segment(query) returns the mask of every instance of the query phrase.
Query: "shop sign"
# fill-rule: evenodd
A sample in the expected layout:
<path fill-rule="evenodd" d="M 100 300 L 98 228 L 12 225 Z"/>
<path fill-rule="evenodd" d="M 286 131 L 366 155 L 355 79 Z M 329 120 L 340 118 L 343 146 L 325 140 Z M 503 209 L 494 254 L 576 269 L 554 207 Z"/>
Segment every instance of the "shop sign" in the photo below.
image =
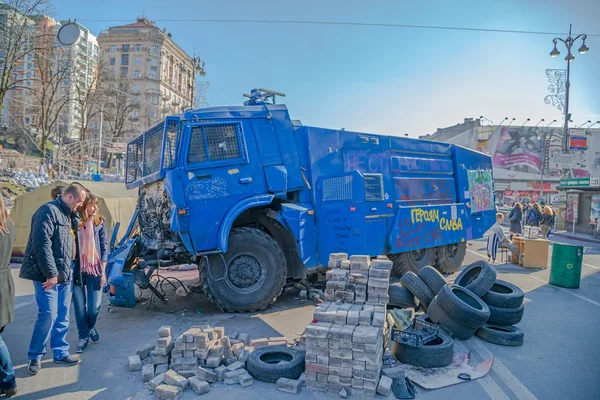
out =
<path fill-rule="evenodd" d="M 588 148 L 588 138 L 585 136 L 570 136 L 569 139 L 569 146 L 570 150 L 587 150 Z"/>
<path fill-rule="evenodd" d="M 589 177 L 587 178 L 569 178 L 561 179 L 560 182 L 560 186 L 563 187 L 575 188 L 578 187 L 590 187 L 590 179 Z"/>

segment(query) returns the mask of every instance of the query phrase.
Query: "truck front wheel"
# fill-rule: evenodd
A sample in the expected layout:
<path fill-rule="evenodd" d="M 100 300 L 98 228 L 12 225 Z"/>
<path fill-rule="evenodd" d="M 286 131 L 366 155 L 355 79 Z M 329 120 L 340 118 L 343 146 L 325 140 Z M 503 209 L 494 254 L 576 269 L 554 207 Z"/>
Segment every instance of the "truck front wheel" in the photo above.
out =
<path fill-rule="evenodd" d="M 401 277 L 407 272 L 413 272 L 416 274 L 425 266 L 430 266 L 434 264 L 436 255 L 436 251 L 435 248 L 426 248 L 424 249 L 416 250 L 403 253 L 395 254 L 392 260 L 394 263 L 392 270 L 392 275 L 396 277 Z"/>
<path fill-rule="evenodd" d="M 436 257 L 435 268 L 443 274 L 451 274 L 458 271 L 462 264 L 466 254 L 467 242 L 462 242 L 438 247 Z"/>
<path fill-rule="evenodd" d="M 222 310 L 228 312 L 252 312 L 263 309 L 272 304 L 281 293 L 284 285 L 287 272 L 286 260 L 283 252 L 275 240 L 267 234 L 257 229 L 242 227 L 230 231 L 228 251 L 222 255 L 211 255 L 208 259 L 208 265 L 204 265 L 201 271 L 204 292 L 213 303 Z"/>

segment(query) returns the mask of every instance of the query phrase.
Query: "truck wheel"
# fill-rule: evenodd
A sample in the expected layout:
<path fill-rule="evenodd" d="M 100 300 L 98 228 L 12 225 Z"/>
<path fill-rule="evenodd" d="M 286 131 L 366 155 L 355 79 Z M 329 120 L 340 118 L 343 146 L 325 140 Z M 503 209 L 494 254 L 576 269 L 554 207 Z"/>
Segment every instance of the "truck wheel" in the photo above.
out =
<path fill-rule="evenodd" d="M 434 264 L 436 257 L 436 252 L 435 248 L 427 248 L 425 249 L 415 250 L 394 255 L 397 256 L 393 259 L 394 263 L 392 271 L 392 275 L 400 277 L 407 272 L 412 272 L 417 273 L 425 266 L 430 266 Z"/>
<path fill-rule="evenodd" d="M 460 243 L 452 244 L 438 247 L 437 250 L 435 268 L 444 274 L 451 274 L 459 270 L 466 254 L 466 242 L 462 242 Z"/>
<path fill-rule="evenodd" d="M 232 229 L 229 238 L 229 248 L 226 254 L 209 256 L 209 265 L 205 265 L 202 269 L 201 275 L 204 292 L 213 303 L 222 310 L 228 312 L 252 312 L 263 309 L 272 304 L 281 293 L 284 285 L 287 271 L 286 259 L 282 250 L 274 239 L 258 229 L 244 227 Z M 221 270 L 214 265 L 219 266 Z"/>

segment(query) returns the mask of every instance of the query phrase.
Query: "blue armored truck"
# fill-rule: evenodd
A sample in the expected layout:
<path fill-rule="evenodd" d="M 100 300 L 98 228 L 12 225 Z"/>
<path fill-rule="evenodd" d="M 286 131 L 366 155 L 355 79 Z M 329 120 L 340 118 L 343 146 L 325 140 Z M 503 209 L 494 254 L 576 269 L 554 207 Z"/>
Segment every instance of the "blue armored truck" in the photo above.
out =
<path fill-rule="evenodd" d="M 128 144 L 126 162 L 126 187 L 139 189 L 139 205 L 125 236 L 113 250 L 110 261 L 113 272 L 133 272 L 136 284 L 146 289 L 149 276 L 158 266 L 191 263 L 198 265 L 203 290 L 214 304 L 225 311 L 237 312 L 261 310 L 275 301 L 288 278 L 303 278 L 311 268 L 327 266 L 329 254 L 339 252 L 376 256 L 386 254 L 394 263 L 393 274 L 399 275 L 430 265 L 447 274 L 457 271 L 465 256 L 467 241 L 482 237 L 496 220 L 491 160 L 488 155 L 455 145 L 399 137 L 311 127 L 291 119 L 286 105 L 276 104 L 274 92 L 255 88 L 243 106 L 203 108 L 168 117 Z"/>

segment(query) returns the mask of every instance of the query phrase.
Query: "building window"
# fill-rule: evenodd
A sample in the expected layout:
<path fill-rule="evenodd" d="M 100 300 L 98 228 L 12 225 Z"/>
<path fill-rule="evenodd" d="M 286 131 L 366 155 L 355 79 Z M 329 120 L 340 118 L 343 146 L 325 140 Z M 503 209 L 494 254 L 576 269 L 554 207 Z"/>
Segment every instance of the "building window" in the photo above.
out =
<path fill-rule="evenodd" d="M 151 62 L 151 66 L 155 66 L 154 67 L 158 66 L 158 60 L 156 59 L 152 59 Z"/>
<path fill-rule="evenodd" d="M 116 64 L 116 60 L 113 56 L 111 59 L 110 57 L 110 65 L 114 65 Z"/>
<path fill-rule="evenodd" d="M 150 78 L 153 79 L 157 79 L 157 73 L 155 71 L 151 71 L 150 74 Z"/>
<path fill-rule="evenodd" d="M 140 65 L 141 63 L 141 59 L 138 57 L 137 56 L 134 60 L 134 64 L 136 65 Z"/>
<path fill-rule="evenodd" d="M 129 55 L 127 54 L 122 54 L 121 57 L 121 65 L 128 65 L 129 61 Z"/>
<path fill-rule="evenodd" d="M 25 124 L 29 124 L 30 122 L 30 118 L 28 117 L 24 117 L 24 122 Z"/>
<path fill-rule="evenodd" d="M 129 52 L 129 45 L 127 44 L 123 44 L 122 47 L 122 52 Z"/>
<path fill-rule="evenodd" d="M 142 48 L 141 44 L 136 44 L 135 47 L 135 52 L 141 52 L 141 48 Z"/>
<path fill-rule="evenodd" d="M 159 47 L 157 46 L 153 46 L 152 49 L 152 53 L 155 54 L 159 54 Z"/>
<path fill-rule="evenodd" d="M 127 77 L 128 73 L 128 67 L 121 67 L 121 76 L 122 78 Z"/>
<path fill-rule="evenodd" d="M 109 52 L 111 53 L 115 53 L 117 50 L 116 45 L 112 45 L 110 48 Z"/>
<path fill-rule="evenodd" d="M 132 92 L 134 93 L 138 93 L 140 92 L 140 88 L 139 84 L 134 84 L 132 87 Z"/>
<path fill-rule="evenodd" d="M 134 70 L 133 77 L 136 78 L 140 78 L 140 70 Z"/>

